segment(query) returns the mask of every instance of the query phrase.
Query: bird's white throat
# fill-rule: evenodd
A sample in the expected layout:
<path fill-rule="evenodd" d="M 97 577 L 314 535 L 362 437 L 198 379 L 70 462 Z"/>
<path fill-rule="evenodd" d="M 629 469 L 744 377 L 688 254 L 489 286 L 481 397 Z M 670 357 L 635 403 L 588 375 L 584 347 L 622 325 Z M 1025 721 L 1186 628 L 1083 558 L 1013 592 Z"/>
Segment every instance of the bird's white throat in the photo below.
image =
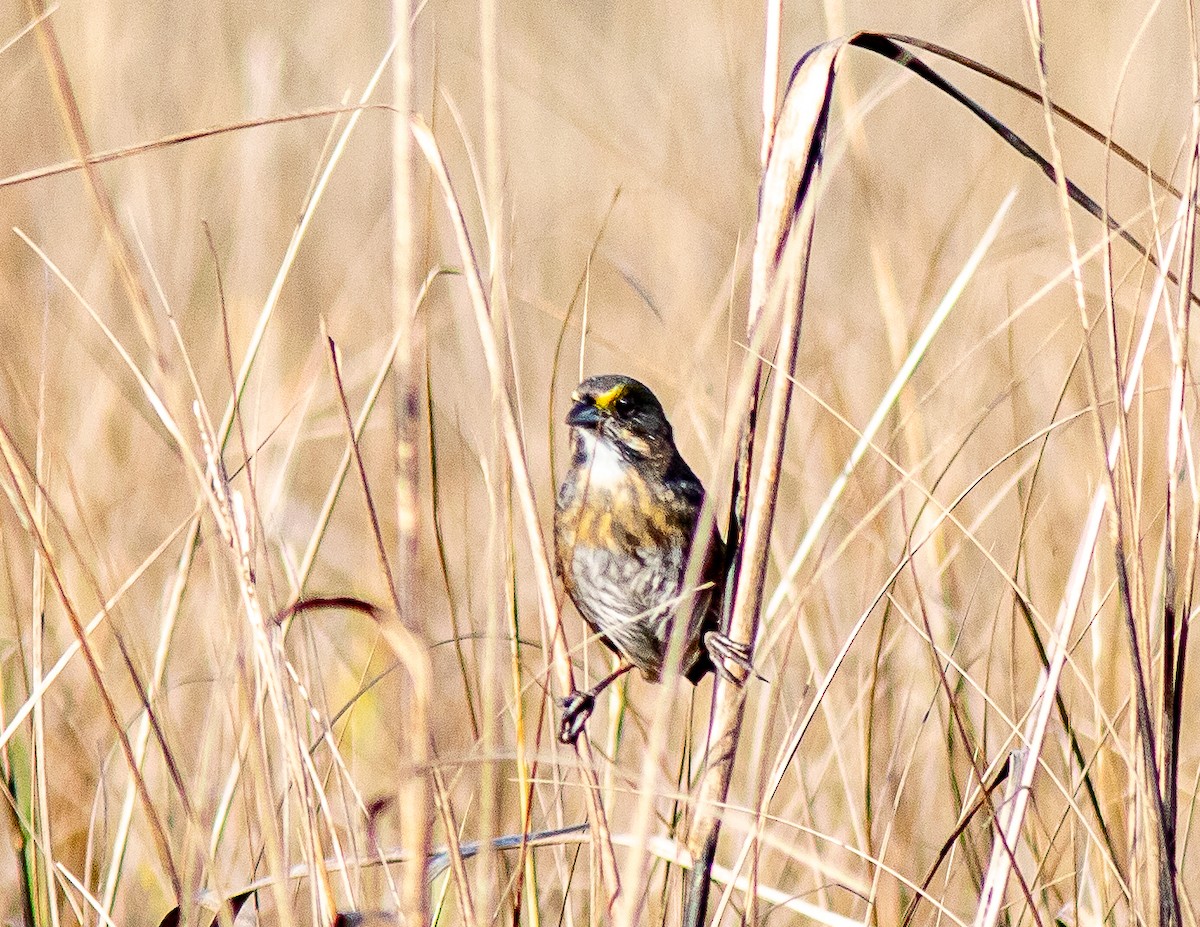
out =
<path fill-rule="evenodd" d="M 594 490 L 612 490 L 624 481 L 624 469 L 627 465 L 621 455 L 608 441 L 598 438 L 595 432 L 581 429 L 579 433 L 582 440 L 585 453 L 584 469 L 586 474 L 587 485 Z"/>

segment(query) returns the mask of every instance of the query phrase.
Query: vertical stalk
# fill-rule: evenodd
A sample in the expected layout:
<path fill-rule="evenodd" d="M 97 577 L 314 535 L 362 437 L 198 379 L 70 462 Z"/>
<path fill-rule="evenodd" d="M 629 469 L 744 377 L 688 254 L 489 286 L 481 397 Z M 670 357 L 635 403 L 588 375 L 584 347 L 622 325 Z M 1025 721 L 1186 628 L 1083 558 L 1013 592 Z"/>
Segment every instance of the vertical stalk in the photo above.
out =
<path fill-rule="evenodd" d="M 755 411 L 742 417 L 730 527 L 731 564 L 726 585 L 727 634 L 735 640 L 753 643 L 757 635 L 792 389 L 815 214 L 814 192 L 827 123 L 839 43 L 829 43 L 808 53 L 797 67 L 772 134 L 762 183 L 752 271 L 749 324 L 752 343 L 779 324 L 776 370 L 760 467 L 751 487 L 750 480 Z M 688 843 L 694 862 L 682 920 L 686 927 L 701 927 L 706 917 L 710 879 L 720 828 L 720 809 L 725 803 L 734 763 L 744 705 L 744 692 L 719 678 L 714 685 L 713 710 L 708 739 L 707 764 L 700 783 L 695 823 Z M 755 410 L 757 388 L 748 399 L 748 409 Z"/>
<path fill-rule="evenodd" d="M 392 125 L 392 314 L 397 346 L 394 376 L 395 449 L 397 522 L 396 620 L 423 639 L 415 624 L 414 585 L 418 575 L 419 533 L 417 438 L 419 429 L 418 379 L 421 353 L 419 323 L 413 311 L 412 274 L 413 229 L 412 218 L 412 141 L 407 117 L 412 108 L 411 10 L 409 0 L 393 0 L 392 10 L 396 49 L 392 65 L 392 101 L 396 111 Z M 401 748 L 407 759 L 398 789 L 400 817 L 407 859 L 402 869 L 401 897 L 406 923 L 417 925 L 428 923 L 428 901 L 425 865 L 431 840 L 432 823 L 429 781 L 429 733 L 423 709 L 429 702 L 429 676 L 424 673 L 412 673 L 404 697 L 407 718 Z"/>

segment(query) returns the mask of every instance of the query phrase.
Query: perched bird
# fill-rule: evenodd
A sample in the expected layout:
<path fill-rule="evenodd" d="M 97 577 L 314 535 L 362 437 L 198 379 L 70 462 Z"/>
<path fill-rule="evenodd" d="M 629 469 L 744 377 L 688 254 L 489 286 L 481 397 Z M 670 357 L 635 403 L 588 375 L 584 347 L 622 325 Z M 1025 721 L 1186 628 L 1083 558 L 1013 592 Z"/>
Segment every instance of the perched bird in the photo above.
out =
<path fill-rule="evenodd" d="M 750 672 L 750 647 L 731 640 L 718 630 L 723 580 L 724 545 L 715 527 L 699 552 L 704 558 L 697 592 L 682 589 L 705 493 L 703 486 L 675 447 L 672 430 L 659 401 L 646 385 L 623 375 L 589 377 L 575 389 L 566 422 L 570 429 L 572 460 L 557 494 L 554 525 L 557 566 L 567 592 L 586 622 L 622 660 L 618 669 L 587 692 L 573 691 L 564 701 L 559 740 L 572 744 L 582 731 L 599 692 L 630 668 L 639 668 L 647 680 L 657 682 L 662 675 L 676 615 L 690 621 L 683 633 L 680 672 L 695 685 L 710 670 L 738 683 L 740 679 L 725 667 L 726 659 Z"/>

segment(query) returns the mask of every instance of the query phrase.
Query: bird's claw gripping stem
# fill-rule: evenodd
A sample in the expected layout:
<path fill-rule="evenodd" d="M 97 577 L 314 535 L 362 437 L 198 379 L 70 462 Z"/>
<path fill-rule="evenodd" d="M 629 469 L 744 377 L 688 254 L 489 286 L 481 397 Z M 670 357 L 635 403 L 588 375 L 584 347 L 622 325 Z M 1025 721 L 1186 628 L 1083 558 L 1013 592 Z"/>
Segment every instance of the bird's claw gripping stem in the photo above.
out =
<path fill-rule="evenodd" d="M 587 721 L 595 708 L 595 696 L 589 692 L 573 691 L 561 701 L 562 712 L 558 737 L 560 742 L 567 745 L 573 745 L 583 731 Z"/>
<path fill-rule="evenodd" d="M 751 674 L 761 677 L 755 672 L 751 659 L 751 648 L 749 644 L 735 642 L 726 635 L 716 631 L 709 631 L 704 634 L 703 643 L 712 663 L 714 672 L 721 678 L 740 687 Z M 730 671 L 725 665 L 726 659 L 744 671 L 745 676 L 739 676 Z"/>

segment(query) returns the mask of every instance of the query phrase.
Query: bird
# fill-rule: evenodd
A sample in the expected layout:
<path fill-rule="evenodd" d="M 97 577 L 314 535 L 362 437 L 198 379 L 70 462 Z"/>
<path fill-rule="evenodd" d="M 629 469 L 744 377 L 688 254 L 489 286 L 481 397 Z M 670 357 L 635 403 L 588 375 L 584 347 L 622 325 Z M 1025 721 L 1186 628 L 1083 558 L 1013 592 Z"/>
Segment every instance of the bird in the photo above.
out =
<path fill-rule="evenodd" d="M 618 678 L 636 667 L 650 683 L 662 680 L 675 619 L 681 616 L 690 623 L 682 633 L 679 672 L 695 685 L 710 671 L 739 685 L 745 680 L 726 666 L 728 660 L 746 673 L 753 672 L 750 645 L 735 642 L 719 630 L 726 547 L 715 525 L 696 554 L 703 557 L 698 586 L 693 592 L 683 588 L 705 495 L 704 486 L 677 450 L 672 429 L 660 401 L 646 385 L 625 375 L 599 375 L 584 379 L 571 394 L 572 404 L 565 420 L 570 432 L 571 462 L 557 492 L 554 519 L 555 561 L 566 592 L 591 629 L 619 658 L 619 667 L 589 690 L 572 692 L 563 700 L 559 739 L 563 744 L 575 744 L 594 708 L 597 694 Z"/>

